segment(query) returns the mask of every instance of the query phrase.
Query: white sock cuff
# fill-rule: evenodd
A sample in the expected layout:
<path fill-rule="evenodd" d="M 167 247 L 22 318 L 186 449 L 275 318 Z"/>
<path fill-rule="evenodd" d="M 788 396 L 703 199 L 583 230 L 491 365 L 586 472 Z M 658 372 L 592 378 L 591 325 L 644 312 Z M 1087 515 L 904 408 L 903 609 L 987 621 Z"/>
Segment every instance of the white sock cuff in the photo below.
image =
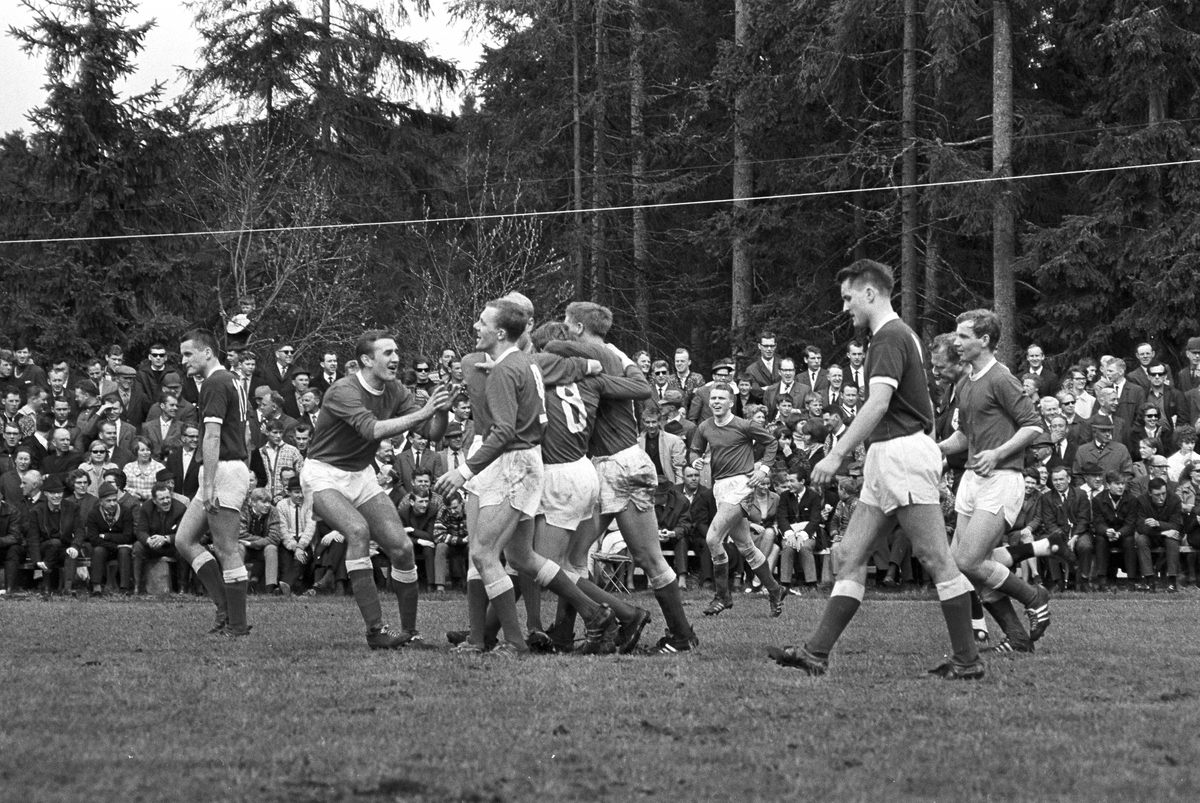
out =
<path fill-rule="evenodd" d="M 485 585 L 485 589 L 487 594 L 488 599 L 494 599 L 509 591 L 511 591 L 514 587 L 511 577 L 506 574 L 501 579 Z"/>
<path fill-rule="evenodd" d="M 761 565 L 766 562 L 766 557 L 757 547 L 753 547 L 753 553 L 744 556 L 748 565 L 751 570 L 757 569 Z"/>
<path fill-rule="evenodd" d="M 203 551 L 191 562 L 191 566 L 194 572 L 198 573 L 203 566 L 207 563 L 215 560 L 215 557 L 209 551 Z"/>
<path fill-rule="evenodd" d="M 669 568 L 664 573 L 648 578 L 648 583 L 652 589 L 656 590 L 666 587 L 676 580 L 677 576 L 673 569 Z"/>
<path fill-rule="evenodd" d="M 225 583 L 234 583 L 249 580 L 249 575 L 248 570 L 243 566 L 223 571 L 223 579 Z"/>
<path fill-rule="evenodd" d="M 971 593 L 975 588 L 966 577 L 960 573 L 955 577 L 950 580 L 936 584 L 938 600 L 942 601 L 952 599 L 962 595 Z M 1007 570 L 1000 567 L 1002 569 L 1007 573 Z"/>
<path fill-rule="evenodd" d="M 394 566 L 391 569 L 391 577 L 398 582 L 403 583 L 416 583 L 418 580 L 418 572 L 415 566 L 410 569 L 401 569 Z M 468 571 L 468 579 L 470 579 L 470 574 Z"/>
<path fill-rule="evenodd" d="M 1034 540 L 1032 544 L 1035 557 L 1048 557 L 1053 554 L 1051 545 L 1049 539 L 1043 538 L 1041 539 Z"/>
<path fill-rule="evenodd" d="M 467 573 L 467 581 L 478 581 L 483 578 L 473 563 L 469 565 Z"/>
<path fill-rule="evenodd" d="M 368 556 L 363 558 L 355 559 L 349 559 L 345 560 L 345 565 L 347 572 L 359 570 L 365 570 L 370 571 L 373 569 L 371 560 Z"/>
<path fill-rule="evenodd" d="M 971 621 L 972 629 L 977 630 L 988 630 L 986 620 L 982 619 L 972 619 Z"/>
<path fill-rule="evenodd" d="M 536 579 L 539 585 L 543 587 L 547 587 L 561 569 L 554 561 L 546 560 L 541 569 L 537 572 Z"/>
<path fill-rule="evenodd" d="M 831 592 L 831 596 L 844 596 L 852 598 L 860 602 L 864 599 L 865 589 L 864 585 L 856 581 L 848 579 L 839 579 L 835 583 Z"/>
<path fill-rule="evenodd" d="M 985 586 L 992 589 L 999 589 L 1008 577 L 1010 573 L 1008 569 L 1001 564 L 993 562 L 992 569 L 984 583 Z"/>

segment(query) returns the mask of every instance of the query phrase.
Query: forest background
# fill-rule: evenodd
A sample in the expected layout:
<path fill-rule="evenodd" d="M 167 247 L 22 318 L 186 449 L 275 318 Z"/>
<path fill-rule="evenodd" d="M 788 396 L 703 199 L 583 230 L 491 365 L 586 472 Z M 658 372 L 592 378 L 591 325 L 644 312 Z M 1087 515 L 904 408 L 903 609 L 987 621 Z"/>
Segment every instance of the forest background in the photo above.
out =
<path fill-rule="evenodd" d="M 0 139 L 0 341 L 27 340 L 37 352 L 80 359 L 115 341 L 136 354 L 196 324 L 218 327 L 246 295 L 256 298 L 256 335 L 291 339 L 307 359 L 330 344 L 342 347 L 368 324 L 392 327 L 410 354 L 471 348 L 471 323 L 483 301 L 510 288 L 524 289 L 548 318 L 573 299 L 592 299 L 613 307 L 617 342 L 667 357 L 679 345 L 691 348 L 697 368 L 728 353 L 750 354 L 757 331 L 771 328 L 788 354 L 809 343 L 837 353 L 853 335 L 832 279 L 849 260 L 868 257 L 896 267 L 901 315 L 925 336 L 948 330 L 961 309 L 995 305 L 1006 326 L 1003 355 L 1010 363 L 1034 340 L 1060 369 L 1081 355 L 1128 354 L 1144 339 L 1175 363 L 1187 338 L 1199 333 L 1200 179 L 1195 142 L 1200 114 L 1200 8 L 1187 1 L 1081 0 L 461 0 L 449 4 L 458 18 L 493 41 L 471 76 L 405 36 L 410 16 L 428 14 L 430 0 L 197 0 L 188 4 L 204 45 L 182 93 L 121 94 L 148 31 L 133 0 L 27 0 L 33 22 L 6 32 L 46 64 L 46 97 L 23 130 Z M 466 86 L 460 111 L 440 114 L 419 99 Z"/>

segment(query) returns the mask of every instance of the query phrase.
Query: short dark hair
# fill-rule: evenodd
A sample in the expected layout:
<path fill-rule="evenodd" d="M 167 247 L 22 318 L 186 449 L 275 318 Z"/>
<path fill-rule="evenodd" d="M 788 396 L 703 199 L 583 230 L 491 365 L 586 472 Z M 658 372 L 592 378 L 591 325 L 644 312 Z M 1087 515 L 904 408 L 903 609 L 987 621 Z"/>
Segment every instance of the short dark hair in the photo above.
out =
<path fill-rule="evenodd" d="M 891 268 L 874 260 L 860 259 L 841 269 L 836 276 L 838 286 L 848 281 L 852 284 L 865 283 L 890 296 L 894 285 L 894 276 Z"/>
<path fill-rule="evenodd" d="M 433 475 L 432 471 L 428 468 L 424 467 L 418 467 L 414 469 L 414 470 L 412 475 L 414 479 L 419 476 L 428 476 L 432 481 Z"/>
<path fill-rule="evenodd" d="M 593 302 L 581 302 L 571 302 L 566 309 L 566 314 L 575 321 L 583 325 L 584 330 L 590 334 L 605 338 L 612 327 L 613 315 L 609 308 Z"/>
<path fill-rule="evenodd" d="M 190 341 L 202 348 L 210 349 L 214 355 L 219 355 L 219 349 L 216 338 L 210 331 L 200 328 L 196 328 L 185 333 L 180 340 L 181 343 Z M 124 353 L 119 351 L 119 347 L 113 347 L 118 349 L 118 353 Z"/>
<path fill-rule="evenodd" d="M 168 493 L 172 493 L 172 488 L 168 483 L 159 481 L 153 484 L 151 488 L 151 493 L 150 495 L 152 499 L 159 493 L 165 491 Z"/>
<path fill-rule="evenodd" d="M 539 351 L 544 349 L 548 343 L 554 340 L 574 340 L 569 328 L 565 323 L 558 321 L 549 321 L 537 327 L 530 336 L 533 344 Z"/>
<path fill-rule="evenodd" d="M 758 340 L 760 342 L 765 339 L 777 339 L 776 335 L 773 331 L 769 330 L 763 330 L 759 333 Z"/>
<path fill-rule="evenodd" d="M 961 313 L 956 319 L 956 323 L 969 323 L 974 333 L 978 337 L 989 336 L 989 347 L 994 350 L 998 345 L 1002 332 L 999 318 L 992 310 L 979 308 Z"/>
<path fill-rule="evenodd" d="M 806 356 L 809 355 L 822 356 L 822 352 L 819 346 L 809 344 L 804 347 L 803 351 Z"/>
<path fill-rule="evenodd" d="M 127 483 L 127 477 L 124 471 L 119 468 L 113 468 L 104 471 L 102 474 L 102 479 L 112 478 L 112 482 L 120 490 L 125 490 Z"/>
<path fill-rule="evenodd" d="M 373 357 L 376 342 L 381 339 L 394 339 L 393 334 L 381 329 L 372 329 L 362 333 L 356 342 L 354 351 L 355 355 L 361 359 L 364 356 L 368 356 Z"/>
<path fill-rule="evenodd" d="M 36 384 L 31 384 L 26 390 L 26 401 L 37 398 L 44 394 L 49 396 L 49 391 L 40 385 Z"/>
<path fill-rule="evenodd" d="M 508 341 L 515 344 L 524 333 L 530 318 L 527 312 L 513 301 L 506 299 L 495 299 L 488 302 L 486 307 L 496 310 L 496 325 L 505 332 Z"/>
<path fill-rule="evenodd" d="M 1149 480 L 1147 487 L 1150 492 L 1165 489 L 1169 486 L 1166 480 L 1160 477 L 1156 477 Z"/>

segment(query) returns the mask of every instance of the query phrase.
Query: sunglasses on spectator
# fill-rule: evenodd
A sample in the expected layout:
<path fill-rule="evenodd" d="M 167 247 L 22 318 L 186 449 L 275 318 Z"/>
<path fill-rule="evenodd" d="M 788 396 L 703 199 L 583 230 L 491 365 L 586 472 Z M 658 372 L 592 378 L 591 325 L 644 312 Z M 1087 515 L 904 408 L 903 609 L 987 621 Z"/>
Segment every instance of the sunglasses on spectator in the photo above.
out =
<path fill-rule="evenodd" d="M 161 352 L 159 353 L 151 353 L 148 355 L 152 358 L 164 358 L 167 356 L 165 352 Z"/>
<path fill-rule="evenodd" d="M 292 349 L 281 349 L 280 352 L 282 354 L 294 354 L 294 350 Z"/>
<path fill-rule="evenodd" d="M 103 450 L 93 450 L 92 449 L 91 454 L 107 454 L 107 450 L 105 449 L 101 449 Z"/>
<path fill-rule="evenodd" d="M 1161 377 L 1166 375 L 1166 372 L 1162 371 L 1151 371 L 1148 376 L 1157 376 Z"/>
<path fill-rule="evenodd" d="M 414 370 L 419 373 L 422 372 L 428 372 L 430 368 L 426 367 L 418 367 Z"/>
<path fill-rule="evenodd" d="M 657 370 L 652 373 L 655 375 L 667 375 L 669 372 L 665 370 Z"/>
<path fill-rule="evenodd" d="M 1155 413 L 1147 413 L 1143 416 L 1148 419 L 1152 418 L 1156 419 L 1160 417 L 1159 414 Z"/>

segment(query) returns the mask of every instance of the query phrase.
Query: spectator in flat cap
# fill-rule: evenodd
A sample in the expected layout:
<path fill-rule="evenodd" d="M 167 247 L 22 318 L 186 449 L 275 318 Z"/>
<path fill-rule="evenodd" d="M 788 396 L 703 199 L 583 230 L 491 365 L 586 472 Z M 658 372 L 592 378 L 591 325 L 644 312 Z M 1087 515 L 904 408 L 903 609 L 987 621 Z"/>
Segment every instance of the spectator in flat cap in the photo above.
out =
<path fill-rule="evenodd" d="M 1200 337 L 1191 337 L 1186 344 L 1186 356 L 1189 363 L 1176 373 L 1174 387 L 1185 394 L 1200 387 Z M 1194 417 L 1188 423 L 1195 423 Z"/>
<path fill-rule="evenodd" d="M 443 439 L 444 448 L 439 452 L 443 467 L 447 470 L 452 470 L 463 464 L 466 457 L 463 428 L 457 421 L 451 420 L 445 432 Z"/>
<path fill-rule="evenodd" d="M 294 419 L 299 420 L 302 412 L 301 399 L 310 388 L 311 372 L 306 367 L 295 367 L 291 374 L 291 386 L 284 388 L 281 392 L 283 399 L 282 409 L 285 414 Z"/>
<path fill-rule="evenodd" d="M 677 389 L 671 388 L 665 395 L 660 405 L 662 413 L 662 427 L 664 431 L 681 438 L 684 442 L 685 446 L 689 443 L 697 425 L 686 418 L 683 405 L 684 397 L 683 393 Z"/>
<path fill-rule="evenodd" d="M 169 468 L 164 468 L 156 473 L 156 482 L 164 484 L 171 490 L 173 498 L 179 501 L 186 506 L 190 503 L 190 498 L 181 493 L 177 492 L 178 483 L 178 479 L 173 471 Z"/>
<path fill-rule="evenodd" d="M 1071 471 L 1074 481 L 1081 485 L 1085 479 L 1081 468 L 1087 463 L 1096 463 L 1106 472 L 1111 471 L 1118 471 L 1130 480 L 1133 476 L 1132 459 L 1128 450 L 1123 444 L 1115 442 L 1113 438 L 1114 422 L 1110 416 L 1101 413 L 1094 416 L 1091 421 L 1092 439 L 1078 448 Z"/>
<path fill-rule="evenodd" d="M 199 417 L 196 405 L 186 399 L 183 393 L 183 381 L 181 375 L 176 372 L 169 372 L 163 377 L 162 392 L 175 395 L 177 399 L 177 411 L 175 417 L 181 424 L 190 423 L 199 425 Z M 160 404 L 161 394 L 149 410 L 147 416 L 148 422 L 160 417 L 162 413 Z"/>
<path fill-rule="evenodd" d="M 121 415 L 122 419 L 127 422 L 137 431 L 145 420 L 152 402 L 146 395 L 141 387 L 136 381 L 138 374 L 135 368 L 124 365 L 119 365 L 114 368 L 114 379 L 117 388 L 116 393 L 122 402 L 123 411 Z"/>
<path fill-rule="evenodd" d="M 700 388 L 693 395 L 687 418 L 698 426 L 713 415 L 709 406 L 709 400 L 713 386 L 717 384 L 730 384 L 736 402 L 738 391 L 737 386 L 733 384 L 733 375 L 736 365 L 732 358 L 725 358 L 714 361 L 712 366 L 713 380 Z"/>
<path fill-rule="evenodd" d="M 107 578 L 107 563 L 114 557 L 118 562 L 119 589 L 126 594 L 132 592 L 132 549 L 136 540 L 134 528 L 134 516 L 119 503 L 119 488 L 110 482 L 102 482 L 98 490 L 99 502 L 92 510 L 85 523 L 81 544 L 91 548 L 90 579 L 92 595 L 97 597 L 103 593 Z"/>

